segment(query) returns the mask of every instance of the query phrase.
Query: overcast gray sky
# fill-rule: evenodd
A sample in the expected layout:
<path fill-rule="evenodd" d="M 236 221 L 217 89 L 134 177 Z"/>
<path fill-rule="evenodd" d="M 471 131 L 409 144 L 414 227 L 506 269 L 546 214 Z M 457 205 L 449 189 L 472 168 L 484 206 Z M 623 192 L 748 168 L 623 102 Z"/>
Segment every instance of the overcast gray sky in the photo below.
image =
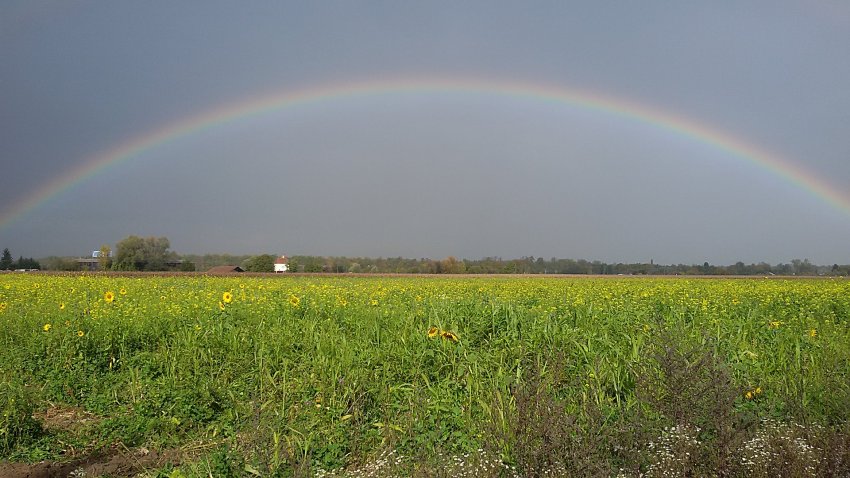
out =
<path fill-rule="evenodd" d="M 177 253 L 276 253 L 320 255 L 440 257 L 528 256 L 670 263 L 784 262 L 803 257 L 821 264 L 850 263 L 850 213 L 768 169 L 667 128 L 604 111 L 507 94 L 446 90 L 336 97 L 237 119 L 158 145 L 106 168 L 0 225 L 0 247 L 9 247 L 15 256 L 81 255 L 132 234 L 168 237 Z M 0 3 L 0 150 L 2 157 L 0 216 L 10 217 L 26 198 L 85 166 L 99 155 L 179 121 L 255 98 L 328 86 L 434 78 L 490 84 L 520 84 L 593 92 L 697 123 L 770 152 L 850 198 L 850 3 L 844 1 L 676 2 L 320 1 L 316 2 L 6 1 Z"/>

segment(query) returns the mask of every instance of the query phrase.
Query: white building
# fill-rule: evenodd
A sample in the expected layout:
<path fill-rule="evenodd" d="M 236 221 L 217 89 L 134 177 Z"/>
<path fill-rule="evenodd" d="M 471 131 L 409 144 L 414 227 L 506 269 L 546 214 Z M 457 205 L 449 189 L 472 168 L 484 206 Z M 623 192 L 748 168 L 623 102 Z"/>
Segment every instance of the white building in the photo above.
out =
<path fill-rule="evenodd" d="M 280 273 L 288 271 L 288 259 L 283 255 L 274 261 L 274 273 Z"/>

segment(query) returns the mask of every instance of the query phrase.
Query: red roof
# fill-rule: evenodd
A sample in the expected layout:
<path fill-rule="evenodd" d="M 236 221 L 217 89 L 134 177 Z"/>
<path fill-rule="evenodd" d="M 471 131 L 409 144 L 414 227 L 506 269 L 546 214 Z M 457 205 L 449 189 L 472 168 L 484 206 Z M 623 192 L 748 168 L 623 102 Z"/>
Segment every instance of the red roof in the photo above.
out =
<path fill-rule="evenodd" d="M 217 266 L 212 268 L 207 271 L 208 274 L 226 274 L 230 273 L 243 272 L 243 270 L 241 267 L 234 265 L 223 265 L 221 266 Z"/>
<path fill-rule="evenodd" d="M 274 261 L 274 264 L 288 264 L 288 259 L 285 257 L 287 256 L 282 256 L 280 257 Z"/>

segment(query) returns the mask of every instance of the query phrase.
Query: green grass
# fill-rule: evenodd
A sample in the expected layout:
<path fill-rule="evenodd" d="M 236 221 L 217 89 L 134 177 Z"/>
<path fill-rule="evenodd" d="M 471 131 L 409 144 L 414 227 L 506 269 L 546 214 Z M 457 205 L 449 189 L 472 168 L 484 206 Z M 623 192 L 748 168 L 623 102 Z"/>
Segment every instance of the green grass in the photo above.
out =
<path fill-rule="evenodd" d="M 546 471 L 598 475 L 654 473 L 662 468 L 697 473 L 770 473 L 774 468 L 745 465 L 740 454 L 770 419 L 785 425 L 801 423 L 808 443 L 844 443 L 850 405 L 850 282 L 835 280 L 516 279 L 348 278 L 247 278 L 6 275 L 2 277 L 0 323 L 5 332 L 0 339 L 0 456 L 13 460 L 63 459 L 72 450 L 81 455 L 115 447 L 187 450 L 181 466 L 162 468 L 187 476 L 250 476 L 254 470 L 262 476 L 308 475 L 323 470 L 374 469 L 376 473 L 417 475 L 458 474 L 463 466 L 494 476 L 515 472 L 530 476 Z M 96 418 L 80 427 L 52 428 L 32 417 L 56 409 L 80 409 Z M 649 444 L 667 443 L 675 455 L 693 452 L 696 462 L 668 460 Z M 458 335 L 458 342 L 427 335 L 432 326 Z M 820 458 L 818 472 L 843 469 Z M 395 465 L 378 460 L 392 450 Z"/>

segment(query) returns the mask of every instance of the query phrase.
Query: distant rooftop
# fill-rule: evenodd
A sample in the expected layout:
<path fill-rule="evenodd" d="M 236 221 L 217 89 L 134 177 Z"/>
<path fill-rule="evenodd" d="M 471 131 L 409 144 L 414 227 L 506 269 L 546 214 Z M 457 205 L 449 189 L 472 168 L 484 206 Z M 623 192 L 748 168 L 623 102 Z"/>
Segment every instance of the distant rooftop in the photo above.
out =
<path fill-rule="evenodd" d="M 217 266 L 212 268 L 207 271 L 207 273 L 212 274 L 223 274 L 236 273 L 245 272 L 242 268 L 236 265 L 223 265 Z"/>

